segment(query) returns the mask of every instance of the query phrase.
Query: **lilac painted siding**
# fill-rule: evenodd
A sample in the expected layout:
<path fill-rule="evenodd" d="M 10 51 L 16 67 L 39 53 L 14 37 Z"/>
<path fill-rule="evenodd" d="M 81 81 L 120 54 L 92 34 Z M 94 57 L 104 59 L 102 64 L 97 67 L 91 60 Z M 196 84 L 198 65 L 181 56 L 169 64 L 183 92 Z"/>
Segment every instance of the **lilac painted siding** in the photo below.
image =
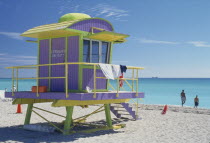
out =
<path fill-rule="evenodd" d="M 71 36 L 73 37 L 68 37 L 68 60 L 66 61 L 71 62 L 79 62 L 79 36 Z M 68 79 L 69 83 L 68 88 L 71 90 L 78 90 L 78 65 L 69 65 L 68 70 L 69 68 Z"/>
<path fill-rule="evenodd" d="M 51 63 L 64 63 L 65 61 L 65 38 L 54 38 L 52 40 Z M 64 79 L 51 79 L 51 91 L 54 91 L 59 92 L 64 91 L 65 86 Z M 65 66 L 61 65 L 51 66 L 51 77 L 64 77 L 65 75 Z"/>
<path fill-rule="evenodd" d="M 86 86 L 88 86 L 92 89 L 94 89 L 94 70 L 92 69 L 83 69 L 83 90 L 87 89 L 86 88 Z M 99 89 L 107 89 L 107 79 L 97 79 L 96 82 L 96 88 Z M 97 69 L 96 72 L 96 76 L 99 77 L 105 77 L 101 70 Z"/>
<path fill-rule="evenodd" d="M 40 44 L 39 42 L 40 47 L 38 48 L 40 48 L 39 53 L 39 64 L 48 64 L 49 62 L 49 39 L 44 39 L 46 40 L 40 40 Z M 39 69 L 39 77 L 48 77 L 49 75 L 49 70 L 48 66 L 41 66 Z M 43 79 L 39 80 L 39 85 L 42 86 L 47 86 L 48 88 L 49 84 L 48 79 Z"/>
<path fill-rule="evenodd" d="M 99 19 L 91 19 L 87 20 L 81 21 L 70 26 L 69 28 L 83 31 L 91 32 L 91 27 L 95 27 L 107 30 L 108 31 L 113 31 L 113 29 L 111 25 L 111 24 L 106 21 Z M 98 31 L 93 31 L 96 32 L 100 32 Z"/>

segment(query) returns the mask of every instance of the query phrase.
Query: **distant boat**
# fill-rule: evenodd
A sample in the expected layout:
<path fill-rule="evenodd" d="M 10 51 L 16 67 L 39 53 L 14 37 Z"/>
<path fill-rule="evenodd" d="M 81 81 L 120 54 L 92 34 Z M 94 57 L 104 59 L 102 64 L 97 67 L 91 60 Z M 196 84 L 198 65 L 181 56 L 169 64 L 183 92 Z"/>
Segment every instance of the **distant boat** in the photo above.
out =
<path fill-rule="evenodd" d="M 154 78 L 159 78 L 157 77 L 151 77 Z"/>

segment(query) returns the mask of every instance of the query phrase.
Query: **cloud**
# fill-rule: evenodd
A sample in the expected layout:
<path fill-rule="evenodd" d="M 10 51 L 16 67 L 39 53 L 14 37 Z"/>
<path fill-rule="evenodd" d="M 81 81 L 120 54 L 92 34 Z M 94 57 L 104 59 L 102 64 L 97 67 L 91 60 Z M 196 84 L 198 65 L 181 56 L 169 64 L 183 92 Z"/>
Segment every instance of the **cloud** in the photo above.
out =
<path fill-rule="evenodd" d="M 37 62 L 37 57 L 35 56 L 13 56 L 9 55 L 5 56 L 3 54 L 1 58 L 0 56 L 0 65 L 3 64 L 9 64 L 13 66 L 15 65 L 19 65 L 30 64 L 30 65 L 32 64 L 36 64 Z"/>
<path fill-rule="evenodd" d="M 155 44 L 180 44 L 178 42 L 166 41 L 154 40 L 142 38 L 137 40 L 142 43 Z"/>
<path fill-rule="evenodd" d="M 128 12 L 128 11 L 120 9 L 116 7 L 106 4 L 99 4 L 93 7 L 88 10 L 89 11 L 92 13 L 94 13 L 95 16 L 100 17 L 111 17 L 115 19 L 116 20 L 121 20 L 122 17 L 125 17 L 129 15 Z"/>
<path fill-rule="evenodd" d="M 13 57 L 17 58 L 30 59 L 37 59 L 37 57 L 35 56 L 15 56 Z"/>
<path fill-rule="evenodd" d="M 209 45 L 208 42 L 200 41 L 190 41 L 186 43 L 191 44 L 195 46 L 196 47 L 210 47 L 210 43 Z"/>
<path fill-rule="evenodd" d="M 71 12 L 84 13 L 88 14 L 92 17 L 113 18 L 111 19 L 122 21 L 127 21 L 124 19 L 123 18 L 129 15 L 128 12 L 129 11 L 124 10 L 108 4 L 102 3 L 103 4 L 98 4 L 94 6 L 95 5 L 81 5 L 76 2 L 77 1 L 67 0 L 59 0 L 56 6 L 58 7 L 58 14 L 63 14 Z M 58 6 L 59 5 L 61 6 Z"/>
<path fill-rule="evenodd" d="M 0 32 L 0 35 L 7 36 L 7 37 L 19 40 L 24 40 L 24 38 L 19 35 L 22 33 L 10 32 Z"/>
<path fill-rule="evenodd" d="M 21 60 L 15 60 L 11 62 L 17 63 L 21 65 L 28 64 L 36 64 L 37 62 L 37 60 L 30 60 L 26 59 L 28 60 L 24 59 L 19 59 Z"/>
<path fill-rule="evenodd" d="M 2 56 L 6 55 L 6 53 L 0 53 L 0 56 Z"/>

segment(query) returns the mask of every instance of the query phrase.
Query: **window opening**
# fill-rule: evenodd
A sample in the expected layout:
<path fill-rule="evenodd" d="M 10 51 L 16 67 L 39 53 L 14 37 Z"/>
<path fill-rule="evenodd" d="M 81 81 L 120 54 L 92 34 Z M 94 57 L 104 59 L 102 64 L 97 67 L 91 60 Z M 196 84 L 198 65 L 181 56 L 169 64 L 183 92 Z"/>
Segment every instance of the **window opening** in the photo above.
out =
<path fill-rule="evenodd" d="M 110 43 L 108 42 L 99 41 L 93 40 L 84 39 L 83 42 L 83 62 L 101 63 L 108 63 L 109 57 L 109 47 Z"/>

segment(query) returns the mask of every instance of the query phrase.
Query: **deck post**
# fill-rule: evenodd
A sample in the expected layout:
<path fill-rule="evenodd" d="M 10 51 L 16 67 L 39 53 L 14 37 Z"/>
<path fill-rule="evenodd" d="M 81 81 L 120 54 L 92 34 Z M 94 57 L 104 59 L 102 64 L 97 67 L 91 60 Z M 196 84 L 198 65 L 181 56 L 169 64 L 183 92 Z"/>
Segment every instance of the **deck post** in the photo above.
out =
<path fill-rule="evenodd" d="M 73 122 L 72 116 L 73 114 L 73 107 L 75 106 L 67 106 L 66 109 L 66 119 L 64 123 L 64 135 L 68 135 L 70 132 L 71 126 Z"/>
<path fill-rule="evenodd" d="M 110 105 L 108 104 L 104 104 L 106 117 L 106 120 L 108 127 L 112 127 L 112 123 L 110 111 Z"/>
<path fill-rule="evenodd" d="M 26 115 L 24 125 L 30 124 L 31 115 L 33 106 L 33 104 L 28 104 Z"/>

